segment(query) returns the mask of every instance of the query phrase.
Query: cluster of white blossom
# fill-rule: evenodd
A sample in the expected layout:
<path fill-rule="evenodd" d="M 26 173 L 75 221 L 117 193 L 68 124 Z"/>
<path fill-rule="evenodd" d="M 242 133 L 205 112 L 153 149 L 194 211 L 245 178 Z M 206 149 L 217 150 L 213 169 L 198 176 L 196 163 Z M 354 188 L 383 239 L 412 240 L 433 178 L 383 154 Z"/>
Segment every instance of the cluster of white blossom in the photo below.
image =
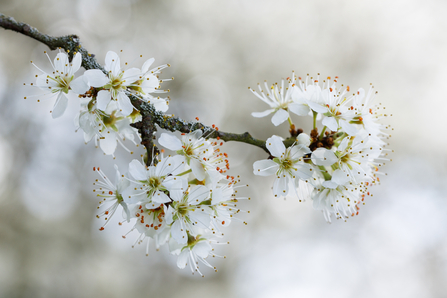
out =
<path fill-rule="evenodd" d="M 267 176 L 274 175 L 273 193 L 275 197 L 285 197 L 292 192 L 302 200 L 311 197 L 315 208 L 322 211 L 329 222 L 333 213 L 338 219 L 358 214 L 359 206 L 370 193 L 369 187 L 379 183 L 379 168 L 386 159 L 385 139 L 390 136 L 384 131 L 390 129 L 377 121 L 385 116 L 382 106 L 373 104 L 374 94 L 372 86 L 367 93 L 362 88 L 351 95 L 349 87 L 337 87 L 337 76 L 333 81 L 328 77 L 321 86 L 318 79 L 307 78 L 303 81 L 294 74 L 288 80 L 270 87 L 265 83 L 265 91 L 259 86 L 259 93 L 252 90 L 255 95 L 269 105 L 270 109 L 260 113 L 253 113 L 253 117 L 263 117 L 273 113 L 272 122 L 276 127 L 287 120 L 290 126 L 291 138 L 284 140 L 276 134 L 266 140 L 266 147 L 270 154 L 268 159 L 256 161 L 253 166 L 255 175 Z M 102 230 L 116 212 L 122 209 L 122 224 L 126 222 L 132 225 L 129 232 L 136 231 L 139 235 L 134 243 L 147 242 L 146 254 L 148 254 L 150 238 L 154 240 L 156 249 L 167 243 L 171 254 L 178 255 L 177 266 L 183 269 L 188 263 L 192 271 L 203 275 L 199 268 L 199 263 L 215 269 L 207 260 L 208 256 L 216 256 L 211 244 L 226 243 L 218 240 L 223 236 L 221 228 L 228 226 L 239 212 L 238 202 L 246 197 L 235 197 L 241 180 L 225 173 L 229 170 L 228 156 L 220 150 L 221 141 L 210 141 L 206 132 L 208 128 L 202 127 L 178 137 L 171 133 L 162 133 L 158 139 L 159 145 L 173 152 L 173 156 L 153 153 L 146 161 L 132 160 L 126 173 L 122 175 L 116 166 L 115 182 L 111 181 L 99 168 L 94 168 L 100 175 L 102 180 L 95 181 L 97 195 L 102 198 L 99 206 L 105 208 L 97 217 L 105 220 Z M 78 95 L 81 107 L 74 124 L 83 131 L 86 144 L 93 139 L 106 155 L 113 155 L 118 144 L 123 146 L 123 140 L 128 139 L 136 144 L 141 141 L 138 131 L 130 125 L 140 120 L 139 111 L 134 108 L 129 97 L 134 95 L 152 104 L 159 112 L 167 112 L 169 100 L 153 95 L 167 91 L 160 89 L 160 73 L 168 64 L 150 69 L 155 59 L 148 59 L 141 68 L 121 68 L 119 55 L 110 51 L 106 55 L 104 70 L 92 69 L 75 78 L 75 74 L 81 66 L 82 58 L 80 53 L 75 54 L 71 62 L 65 53 L 58 53 L 52 64 L 52 73 L 42 72 L 37 78 L 36 86 L 57 98 L 52 112 L 53 119 L 61 116 L 67 108 L 69 92 Z M 311 116 L 313 128 L 309 135 L 293 125 L 290 112 L 300 116 Z M 317 120 L 322 123 L 322 131 L 318 133 Z"/>
<path fill-rule="evenodd" d="M 124 208 L 123 216 L 125 221 L 134 223 L 131 231 L 136 230 L 139 234 L 135 243 L 141 243 L 147 239 L 146 254 L 148 254 L 149 240 L 153 239 L 157 249 L 162 245 L 167 243 L 172 254 L 178 255 L 177 266 L 183 269 L 188 263 L 193 273 L 197 272 L 203 276 L 199 268 L 199 262 L 216 270 L 206 259 L 209 256 L 217 257 L 211 244 L 223 243 L 217 240 L 223 236 L 221 228 L 229 225 L 237 213 L 241 212 L 237 205 L 239 200 L 247 198 L 236 197 L 239 179 L 224 174 L 229 166 L 225 153 L 221 153 L 216 142 L 213 143 L 203 138 L 201 130 L 197 130 L 191 133 L 182 135 L 181 140 L 172 134 L 163 133 L 159 140 L 160 145 L 168 149 L 176 151 L 176 155 L 166 157 L 162 156 L 148 167 L 136 159 L 129 163 L 129 171 L 122 176 L 116 168 L 116 178 L 114 184 L 98 169 L 93 169 L 98 171 L 104 181 L 97 181 L 96 185 L 100 187 L 94 191 L 102 198 L 101 205 L 108 201 L 107 207 L 98 217 L 105 217 L 105 226 L 120 205 Z"/>
<path fill-rule="evenodd" d="M 118 209 L 122 209 L 123 221 L 133 225 L 129 232 L 136 230 L 139 234 L 135 243 L 141 243 L 147 239 L 146 255 L 149 249 L 149 239 L 153 239 L 157 249 L 162 245 L 167 243 L 171 253 L 178 256 L 177 267 L 184 268 L 188 263 L 193 273 L 197 272 L 203 276 L 199 268 L 199 262 L 218 271 L 205 260 L 209 255 L 216 257 L 212 244 L 227 243 L 218 241 L 223 235 L 220 228 L 228 226 L 239 212 L 238 201 L 245 198 L 236 198 L 239 179 L 225 174 L 229 167 L 228 156 L 218 148 L 223 142 L 212 142 L 204 138 L 202 130 L 198 129 L 187 134 L 182 134 L 181 140 L 171 133 L 162 133 L 158 141 L 160 145 L 176 153 L 172 156 L 154 155 L 149 166 L 135 159 L 130 162 L 128 172 L 122 175 L 115 164 L 116 173 L 114 183 L 98 168 L 94 168 L 100 175 L 102 180 L 94 183 L 98 188 L 94 190 L 101 199 L 99 208 L 104 206 L 104 210 L 96 217 L 106 219 L 101 231 Z M 87 70 L 81 76 L 74 78 L 81 65 L 82 59 L 81 53 L 76 53 L 71 63 L 66 53 L 58 53 L 52 64 L 53 70 L 50 74 L 37 67 L 42 73 L 37 79 L 36 86 L 57 97 L 52 113 L 53 118 L 59 117 L 66 111 L 69 93 L 77 94 L 80 99 L 81 112 L 75 117 L 75 125 L 83 130 L 86 144 L 93 138 L 106 155 L 113 155 L 118 143 L 124 147 L 122 140 L 129 139 L 135 143 L 135 135 L 139 138 L 137 130 L 129 125 L 140 120 L 139 111 L 134 108 L 128 95 L 136 95 L 150 103 L 159 111 L 166 112 L 168 108 L 168 99 L 152 95 L 166 91 L 160 89 L 160 83 L 168 80 L 160 80 L 158 75 L 168 64 L 151 69 L 153 58 L 146 61 L 141 68 L 121 68 L 119 55 L 110 51 L 106 55 L 104 68 L 107 74 L 98 69 Z"/>
<path fill-rule="evenodd" d="M 272 191 L 275 197 L 286 197 L 291 190 L 302 200 L 309 196 L 312 200 L 314 208 L 322 211 L 327 221 L 331 220 L 332 213 L 337 218 L 346 218 L 358 214 L 359 206 L 370 193 L 369 187 L 378 184 L 382 173 L 379 169 L 387 159 L 386 139 L 391 136 L 385 132 L 390 128 L 377 121 L 386 116 L 380 104 L 373 104 L 375 94 L 372 85 L 367 93 L 363 88 L 350 94 L 350 87 L 337 86 L 338 76 L 333 80 L 329 77 L 320 84 L 318 76 L 315 80 L 307 76 L 304 81 L 293 73 L 292 77 L 287 78 L 288 88 L 283 80 L 281 85 L 275 84 L 270 87 L 265 83 L 265 91 L 259 86 L 259 93 L 250 88 L 255 95 L 271 107 L 262 113 L 251 113 L 255 117 L 263 117 L 273 113 L 272 122 L 276 127 L 287 120 L 291 127 L 290 131 L 293 137 L 291 146 L 286 148 L 281 137 L 274 135 L 267 140 L 266 146 L 271 156 L 265 160 L 256 161 L 253 166 L 255 175 L 265 176 L 276 175 Z M 300 116 L 311 116 L 313 120 L 313 129 L 309 135 L 300 130 L 296 130 L 292 122 L 290 112 Z M 318 133 L 317 120 L 321 120 L 322 132 Z"/>
<path fill-rule="evenodd" d="M 120 144 L 127 150 L 122 141 L 128 139 L 136 144 L 135 137 L 139 138 L 137 130 L 129 125 L 139 119 L 139 113 L 132 105 L 128 95 L 133 94 L 153 104 L 156 109 L 162 112 L 167 112 L 169 102 L 168 98 L 161 98 L 152 94 L 167 92 L 160 87 L 160 83 L 171 79 L 160 80 L 158 76 L 163 68 L 170 66 L 167 64 L 152 68 L 153 58 L 146 60 L 141 69 L 133 68 L 121 69 L 119 56 L 115 52 L 109 51 L 106 55 L 104 68 L 107 74 L 98 69 L 87 70 L 75 79 L 75 74 L 81 67 L 82 57 L 81 53 L 76 53 L 70 62 L 67 54 L 61 52 L 57 54 L 53 63 L 47 53 L 47 56 L 54 71 L 48 73 L 33 65 L 43 73 L 37 76 L 36 86 L 45 91 L 48 98 L 57 97 L 52 112 L 52 118 L 57 118 L 63 115 L 68 105 L 68 93 L 76 94 L 80 99 L 80 111 L 74 120 L 76 127 L 82 129 L 84 133 L 84 139 L 86 143 L 94 139 L 96 145 L 100 147 L 106 155 L 113 155 L 118 144 Z"/>

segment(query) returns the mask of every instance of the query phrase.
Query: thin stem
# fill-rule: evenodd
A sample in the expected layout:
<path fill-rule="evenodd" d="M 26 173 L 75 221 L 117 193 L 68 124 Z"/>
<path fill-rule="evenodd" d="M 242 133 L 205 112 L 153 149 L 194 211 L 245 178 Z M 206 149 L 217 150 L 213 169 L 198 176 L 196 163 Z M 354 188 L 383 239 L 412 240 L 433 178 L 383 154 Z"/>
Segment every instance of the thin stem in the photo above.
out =
<path fill-rule="evenodd" d="M 327 127 L 328 126 L 324 126 L 321 133 L 320 132 L 319 140 L 322 140 L 324 136 L 325 131 Z"/>
<path fill-rule="evenodd" d="M 294 125 L 290 117 L 288 117 L 288 121 L 291 128 L 295 126 Z"/>
<path fill-rule="evenodd" d="M 177 176 L 181 176 L 192 172 L 192 169 L 189 169 L 179 174 L 177 174 Z"/>
<path fill-rule="evenodd" d="M 314 111 L 313 112 L 313 128 L 315 131 L 316 127 L 316 121 L 317 115 L 318 113 Z"/>

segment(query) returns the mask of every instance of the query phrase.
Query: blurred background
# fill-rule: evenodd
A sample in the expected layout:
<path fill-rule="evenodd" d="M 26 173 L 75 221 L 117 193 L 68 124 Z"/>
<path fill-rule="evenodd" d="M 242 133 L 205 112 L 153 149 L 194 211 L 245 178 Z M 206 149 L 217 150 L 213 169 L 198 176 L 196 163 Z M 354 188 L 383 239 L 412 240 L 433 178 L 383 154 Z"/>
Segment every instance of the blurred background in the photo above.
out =
<path fill-rule="evenodd" d="M 262 150 L 244 144 L 230 143 L 223 145 L 231 158 L 231 174 L 240 175 L 250 187 L 240 191 L 253 199 L 242 207 L 251 214 L 242 216 L 249 226 L 234 222 L 225 232 L 229 245 L 219 247 L 217 253 L 228 257 L 211 261 L 220 271 L 204 270 L 205 279 L 176 267 L 176 257 L 169 255 L 166 246 L 158 252 L 151 246 L 149 257 L 145 256 L 144 245 L 131 248 L 137 234 L 122 238 L 132 227 L 111 222 L 102 233 L 98 229 L 101 224 L 95 217 L 97 200 L 92 192 L 92 183 L 97 177 L 91 167 L 99 166 L 112 177 L 114 162 L 124 171 L 134 157 L 119 149 L 115 159 L 105 155 L 91 143 L 84 145 L 82 132 L 75 132 L 73 119 L 78 110 L 78 101 L 74 97 L 64 117 L 51 119 L 52 99 L 38 104 L 35 98 L 22 99 L 40 92 L 22 83 L 31 83 L 38 72 L 29 61 L 49 71 L 50 66 L 43 52 L 47 48 L 34 40 L 11 31 L 0 31 L 0 297 L 366 297 L 446 297 L 447 263 L 447 138 L 445 134 L 447 101 L 445 89 L 447 78 L 447 1 L 437 0 L 357 1 L 282 0 L 270 1 L 243 0 L 209 1 L 178 0 L 168 1 L 81 0 L 75 1 L 39 0 L 0 0 L 0 11 L 53 36 L 77 34 L 85 47 L 103 63 L 106 52 L 123 50 L 122 61 L 134 62 L 133 66 L 140 67 L 147 58 L 156 57 L 155 65 L 170 63 L 172 67 L 164 71 L 162 77 L 175 77 L 174 81 L 164 84 L 172 99 L 169 112 L 188 120 L 198 116 L 204 123 L 217 125 L 221 130 L 240 133 L 248 131 L 256 138 L 265 139 L 274 134 L 287 136 L 287 124 L 275 128 L 268 118 L 252 118 L 250 112 L 266 110 L 266 106 L 246 89 L 264 80 L 273 83 L 290 76 L 293 69 L 299 75 L 340 76 L 339 81 L 355 90 L 373 83 L 379 93 L 377 98 L 392 116 L 385 120 L 394 128 L 389 148 L 396 150 L 382 170 L 388 173 L 357 217 L 327 224 L 320 212 L 313 210 L 311 202 L 298 203 L 296 198 L 274 199 L 271 192 L 272 179 L 252 176 L 252 162 L 266 157 Z M 298 126 L 309 129 L 311 118 L 293 118 Z"/>

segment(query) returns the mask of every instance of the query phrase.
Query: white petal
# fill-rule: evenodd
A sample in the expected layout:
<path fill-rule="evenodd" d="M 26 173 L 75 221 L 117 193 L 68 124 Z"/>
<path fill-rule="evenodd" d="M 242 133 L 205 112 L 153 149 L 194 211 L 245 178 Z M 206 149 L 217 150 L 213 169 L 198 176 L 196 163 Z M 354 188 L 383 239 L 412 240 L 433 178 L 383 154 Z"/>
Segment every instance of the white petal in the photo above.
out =
<path fill-rule="evenodd" d="M 102 90 L 98 92 L 97 97 L 97 108 L 104 111 L 106 110 L 107 106 L 111 100 L 111 92 L 110 92 L 107 90 Z"/>
<path fill-rule="evenodd" d="M 276 110 L 272 109 L 268 109 L 270 110 L 267 110 L 263 112 L 254 112 L 251 114 L 254 118 L 255 117 L 259 118 L 264 117 L 274 112 Z"/>
<path fill-rule="evenodd" d="M 149 70 L 150 66 L 152 65 L 155 60 L 154 58 L 149 58 L 151 59 L 146 60 L 142 67 L 142 72 L 145 73 Z"/>
<path fill-rule="evenodd" d="M 178 268 L 182 269 L 186 267 L 189 255 L 189 248 L 185 248 L 180 254 L 178 257 L 177 262 L 177 264 Z"/>
<path fill-rule="evenodd" d="M 114 52 L 112 51 L 108 51 L 105 58 L 105 68 L 107 72 L 111 71 L 113 76 L 118 76 L 120 72 L 120 59 L 118 55 Z"/>
<path fill-rule="evenodd" d="M 312 110 L 319 113 L 326 113 L 328 110 L 329 109 L 325 106 L 321 106 L 323 105 L 310 101 L 307 102 L 307 103 Z"/>
<path fill-rule="evenodd" d="M 160 86 L 160 81 L 155 75 L 151 74 L 146 74 L 144 76 L 140 86 L 147 92 L 150 93 L 156 91 L 154 90 Z"/>
<path fill-rule="evenodd" d="M 200 204 L 200 203 L 208 198 L 210 194 L 210 192 L 208 188 L 202 185 L 198 185 L 193 188 L 192 189 L 189 194 L 188 203 L 193 204 Z"/>
<path fill-rule="evenodd" d="M 350 138 L 345 137 L 340 144 L 337 149 L 337 151 L 343 152 L 346 149 L 349 142 L 349 140 Z"/>
<path fill-rule="evenodd" d="M 296 165 L 297 169 L 296 174 L 300 179 L 304 180 L 308 179 L 312 176 L 313 172 L 312 166 L 308 164 L 304 163 L 300 163 Z"/>
<path fill-rule="evenodd" d="M 121 109 L 122 114 L 125 116 L 127 116 L 131 114 L 134 108 L 128 96 L 123 92 L 119 92 L 118 95 L 118 102 Z"/>
<path fill-rule="evenodd" d="M 311 153 L 311 151 L 308 147 L 304 145 L 299 144 L 290 148 L 290 156 L 292 159 L 296 159 L 305 155 L 309 153 Z"/>
<path fill-rule="evenodd" d="M 85 81 L 85 77 L 83 76 L 81 76 L 77 78 L 70 83 L 70 87 L 73 92 L 77 94 L 83 94 L 90 89 L 89 88 L 88 84 Z"/>
<path fill-rule="evenodd" d="M 171 224 L 173 222 L 173 218 L 174 210 L 171 205 L 170 205 L 166 211 L 165 209 L 165 219 L 167 224 Z"/>
<path fill-rule="evenodd" d="M 65 73 L 65 65 L 69 63 L 68 58 L 68 56 L 64 53 L 58 53 L 54 60 L 54 64 L 55 70 L 57 70 L 60 74 L 61 72 Z"/>
<path fill-rule="evenodd" d="M 309 106 L 302 104 L 296 103 L 292 103 L 288 105 L 290 111 L 300 116 L 305 116 L 309 113 L 310 109 Z"/>
<path fill-rule="evenodd" d="M 272 160 L 259 160 L 261 161 L 256 161 L 253 165 L 254 171 L 252 172 L 256 175 L 263 176 L 268 176 L 276 174 L 277 170 L 279 169 L 279 165 Z"/>
<path fill-rule="evenodd" d="M 175 240 L 179 243 L 182 244 L 187 243 L 187 233 L 186 233 L 184 225 L 181 224 L 181 219 L 178 219 L 172 224 L 171 229 L 171 234 L 174 239 Z"/>
<path fill-rule="evenodd" d="M 78 52 L 74 57 L 71 63 L 72 65 L 71 70 L 72 74 L 73 74 L 78 71 L 81 65 L 82 61 L 82 57 L 81 53 Z"/>
<path fill-rule="evenodd" d="M 221 174 L 215 169 L 208 169 L 206 172 L 207 177 L 205 178 L 207 182 L 210 181 L 211 181 L 211 185 L 214 186 L 221 180 L 225 177 L 225 176 Z"/>
<path fill-rule="evenodd" d="M 195 140 L 196 140 L 200 139 L 203 133 L 201 129 L 196 129 L 196 130 L 189 134 L 184 136 L 185 138 L 186 139 L 192 138 L 190 139 Z"/>
<path fill-rule="evenodd" d="M 276 178 L 273 187 L 273 193 L 275 196 L 276 197 L 282 197 L 287 195 L 288 191 L 287 180 L 288 182 L 288 177 L 283 174 L 280 174 L 282 175 L 278 178 Z"/>
<path fill-rule="evenodd" d="M 84 72 L 84 75 L 89 85 L 90 86 L 98 88 L 98 87 L 102 87 L 108 83 L 109 83 L 109 79 L 101 70 L 97 69 L 92 69 Z"/>
<path fill-rule="evenodd" d="M 193 211 L 189 212 L 189 216 L 192 222 L 197 226 L 204 229 L 208 229 L 210 226 L 211 220 L 210 215 L 205 208 L 209 208 L 208 207 L 204 207 L 202 208 L 198 208 Z M 201 210 L 203 209 L 204 211 Z"/>
<path fill-rule="evenodd" d="M 117 146 L 116 134 L 113 131 L 109 130 L 105 130 L 103 136 L 105 137 L 102 139 L 100 139 L 100 147 L 102 150 L 106 155 L 110 155 L 114 153 Z"/>
<path fill-rule="evenodd" d="M 168 133 L 162 133 L 158 141 L 160 145 L 168 149 L 173 151 L 182 150 L 182 144 L 180 140 L 175 136 Z"/>
<path fill-rule="evenodd" d="M 333 181 L 325 181 L 322 183 L 322 187 L 323 186 L 326 188 L 333 189 L 337 188 L 338 184 Z"/>
<path fill-rule="evenodd" d="M 156 165 L 155 170 L 155 176 L 166 176 L 173 168 L 172 157 L 168 156 L 170 157 L 165 157 L 161 159 L 159 163 Z"/>
<path fill-rule="evenodd" d="M 279 109 L 274 115 L 271 120 L 274 125 L 277 126 L 284 122 L 288 119 L 289 115 L 290 114 L 286 111 L 282 109 Z"/>
<path fill-rule="evenodd" d="M 131 176 L 135 179 L 139 181 L 143 181 L 147 180 L 147 171 L 146 169 L 138 160 L 134 159 L 129 164 L 129 169 L 128 171 Z"/>
<path fill-rule="evenodd" d="M 331 165 L 335 163 L 338 159 L 334 153 L 330 150 L 323 148 L 319 148 L 314 151 L 313 151 L 311 156 L 312 162 L 316 165 L 330 166 Z"/>
<path fill-rule="evenodd" d="M 156 203 L 161 204 L 171 202 L 171 199 L 164 193 L 157 190 L 152 197 L 152 201 Z"/>
<path fill-rule="evenodd" d="M 306 97 L 305 93 L 298 87 L 295 85 L 292 90 L 293 91 L 291 96 L 293 101 L 299 103 L 301 103 L 305 101 Z"/>
<path fill-rule="evenodd" d="M 280 137 L 273 135 L 273 136 L 267 139 L 266 144 L 267 149 L 268 149 L 272 156 L 279 157 L 280 157 L 284 154 L 286 149 Z"/>
<path fill-rule="evenodd" d="M 342 170 L 338 169 L 337 171 L 336 169 L 332 175 L 332 181 L 339 185 L 344 185 L 350 181 L 350 177 L 344 172 Z"/>
<path fill-rule="evenodd" d="M 171 171 L 170 174 L 175 175 L 177 175 L 184 171 L 183 170 L 186 164 L 185 157 L 181 155 L 176 155 L 172 157 L 171 158 L 172 162 L 174 166 L 173 166 Z"/>
<path fill-rule="evenodd" d="M 358 132 L 354 125 L 351 124 L 344 120 L 340 120 L 340 125 L 342 128 L 347 134 L 352 136 L 357 134 Z"/>
<path fill-rule="evenodd" d="M 91 130 L 89 131 L 85 131 L 84 129 L 84 139 L 85 143 L 86 143 L 90 142 L 93 137 L 94 136 L 96 135 L 95 131 Z"/>
<path fill-rule="evenodd" d="M 202 241 L 198 243 L 193 247 L 193 252 L 197 254 L 198 256 L 202 258 L 206 258 L 212 250 L 212 248 L 210 244 L 206 241 Z"/>
<path fill-rule="evenodd" d="M 140 69 L 136 68 L 132 68 L 124 71 L 123 78 L 124 81 L 125 79 L 124 85 L 127 86 L 142 78 L 142 75 Z"/>
<path fill-rule="evenodd" d="M 147 194 L 143 190 L 139 189 L 140 185 L 135 183 L 130 183 L 129 187 L 125 189 L 121 192 L 121 194 L 124 200 L 127 204 L 135 204 L 140 201 L 147 201 Z"/>
<path fill-rule="evenodd" d="M 171 176 L 169 176 L 165 178 L 165 179 L 162 183 L 162 184 L 170 193 L 171 198 L 177 201 L 181 200 L 183 196 L 183 191 L 187 190 L 188 186 L 187 180 L 185 178 L 181 177 Z"/>
<path fill-rule="evenodd" d="M 334 131 L 337 131 L 338 129 L 338 124 L 335 118 L 333 117 L 325 117 L 322 122 L 323 125 L 328 127 L 330 129 Z"/>
<path fill-rule="evenodd" d="M 190 166 L 192 171 L 194 175 L 199 181 L 203 181 L 206 177 L 205 175 L 205 171 L 201 162 L 195 159 L 191 159 L 190 162 Z"/>
<path fill-rule="evenodd" d="M 166 100 L 161 98 L 159 99 L 155 98 L 150 101 L 154 106 L 157 111 L 166 112 L 168 110 L 169 106 Z"/>
<path fill-rule="evenodd" d="M 68 104 L 68 99 L 66 95 L 62 92 L 59 92 L 59 94 L 56 100 L 55 104 L 53 108 L 52 114 L 52 118 L 57 118 L 61 116 L 62 116 L 66 109 Z"/>

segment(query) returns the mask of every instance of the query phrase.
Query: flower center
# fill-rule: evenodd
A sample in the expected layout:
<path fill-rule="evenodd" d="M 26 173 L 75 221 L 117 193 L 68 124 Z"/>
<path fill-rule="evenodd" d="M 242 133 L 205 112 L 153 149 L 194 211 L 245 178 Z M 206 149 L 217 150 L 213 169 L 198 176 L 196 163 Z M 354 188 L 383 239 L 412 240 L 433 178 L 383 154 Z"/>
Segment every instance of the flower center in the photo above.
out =
<path fill-rule="evenodd" d="M 284 159 L 283 161 L 282 159 L 281 166 L 282 168 L 286 170 L 290 169 L 290 167 L 291 169 L 293 165 L 293 161 L 289 159 Z"/>
<path fill-rule="evenodd" d="M 185 203 L 180 203 L 178 206 L 178 210 L 179 214 L 181 214 L 183 216 L 187 215 L 189 211 L 189 206 Z"/>
<path fill-rule="evenodd" d="M 161 184 L 161 182 L 160 177 L 151 177 L 149 180 L 149 186 L 152 188 L 158 188 Z"/>
<path fill-rule="evenodd" d="M 62 91 L 67 94 L 68 94 L 69 89 L 69 85 L 71 81 L 73 78 L 73 76 L 69 78 L 67 76 L 63 75 L 63 76 L 58 75 L 54 77 L 54 81 L 56 81 L 60 89 L 57 89 L 55 88 L 51 91 L 55 93 L 56 92 Z"/>
<path fill-rule="evenodd" d="M 192 147 L 189 143 L 188 145 L 185 145 L 184 150 L 185 155 L 189 156 L 194 155 L 194 152 Z"/>

